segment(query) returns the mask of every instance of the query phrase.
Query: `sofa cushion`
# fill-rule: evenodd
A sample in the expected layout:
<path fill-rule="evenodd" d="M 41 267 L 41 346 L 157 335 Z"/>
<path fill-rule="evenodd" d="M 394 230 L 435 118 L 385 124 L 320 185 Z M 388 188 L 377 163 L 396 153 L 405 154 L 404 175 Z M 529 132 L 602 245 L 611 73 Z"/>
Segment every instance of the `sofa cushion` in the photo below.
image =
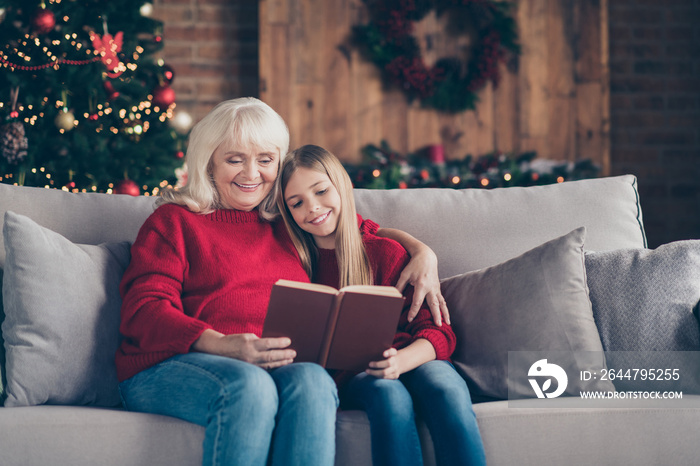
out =
<path fill-rule="evenodd" d="M 101 193 L 73 193 L 60 190 L 9 185 L 0 183 L 0 230 L 6 211 L 12 211 L 30 218 L 42 226 L 58 233 L 75 243 L 95 245 L 106 242 L 134 241 L 141 226 L 145 220 L 154 210 L 155 197 L 105 194 Z M 0 234 L 0 268 L 4 268 L 5 254 L 2 237 Z"/>
<path fill-rule="evenodd" d="M 120 404 L 114 357 L 119 342 L 120 300 L 118 286 L 129 259 L 129 242 L 107 243 L 98 246 L 74 244 L 59 234 L 40 226 L 27 217 L 11 212 L 6 212 L 3 233 L 7 253 L 3 281 L 3 295 L 5 318 L 2 327 L 6 350 L 6 369 L 5 406 L 28 406 L 42 404 L 61 404 L 113 406 Z"/>
<path fill-rule="evenodd" d="M 52 465 L 61 466 L 93 466 L 97 465 L 142 466 L 201 466 L 204 431 L 203 427 L 173 417 L 94 407 L 56 406 L 34 406 L 30 407 L 0 408 L 0 449 L 3 466 Z"/>
<path fill-rule="evenodd" d="M 700 240 L 686 240 L 666 244 L 654 249 L 625 249 L 603 252 L 588 252 L 585 257 L 593 313 L 605 351 L 700 351 L 700 330 L 693 312 L 700 301 Z"/>
<path fill-rule="evenodd" d="M 587 361 L 576 361 L 576 370 L 599 370 L 605 366 L 601 343 L 593 317 L 587 291 L 584 258 L 585 228 L 581 227 L 565 235 L 547 242 L 503 263 L 446 279 L 442 283 L 442 291 L 450 310 L 452 324 L 457 337 L 457 345 L 453 358 L 456 368 L 466 380 L 475 399 L 503 399 L 536 396 L 528 381 L 527 377 L 509 378 L 509 352 L 570 352 L 575 357 L 585 353 Z M 569 377 L 569 382 L 565 393 L 577 395 L 581 387 L 575 377 Z M 597 384 L 601 389 L 612 388 L 612 384 Z M 533 358 L 525 369 L 538 360 Z M 591 383 L 585 389 L 592 389 Z"/>
<path fill-rule="evenodd" d="M 456 190 L 440 188 L 381 190 L 356 189 L 355 196 L 358 212 L 364 217 L 374 220 L 383 227 L 392 227 L 406 231 L 430 246 L 438 256 L 440 277 L 444 278 L 494 265 L 517 256 L 553 238 L 567 233 L 581 226 L 587 228 L 586 243 L 588 249 L 597 251 L 645 247 L 646 243 L 635 176 L 630 175 L 573 181 L 543 186 Z"/>
<path fill-rule="evenodd" d="M 4 388 L 6 384 L 5 369 L 5 357 L 4 340 L 2 337 L 2 333 L 0 330 L 0 405 L 2 405 L 5 399 Z M 2 294 L 0 291 L 0 329 L 5 317 L 2 302 Z M 3 279 L 3 273 L 0 269 L 0 286 Z"/>

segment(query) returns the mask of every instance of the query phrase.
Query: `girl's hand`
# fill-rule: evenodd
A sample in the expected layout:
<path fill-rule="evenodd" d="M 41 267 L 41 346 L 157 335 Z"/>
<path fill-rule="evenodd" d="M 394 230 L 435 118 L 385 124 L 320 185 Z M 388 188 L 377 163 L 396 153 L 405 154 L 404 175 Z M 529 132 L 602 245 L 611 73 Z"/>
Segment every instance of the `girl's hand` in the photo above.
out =
<path fill-rule="evenodd" d="M 397 357 L 397 350 L 394 348 L 390 348 L 383 353 L 384 360 L 369 362 L 369 368 L 364 371 L 368 374 L 378 378 L 389 379 L 396 379 L 400 376 L 402 372 L 399 366 L 399 361 Z"/>
<path fill-rule="evenodd" d="M 292 363 L 297 353 L 291 349 L 285 349 L 291 344 L 291 340 L 285 337 L 275 338 L 260 338 L 251 333 L 225 335 L 208 328 L 192 346 L 194 350 L 228 357 L 244 361 L 266 369 L 272 369 Z"/>
<path fill-rule="evenodd" d="M 396 286 L 399 291 L 403 291 L 408 283 L 414 286 L 413 300 L 407 316 L 409 323 L 416 317 L 424 300 L 426 300 L 436 325 L 441 326 L 443 316 L 446 323 L 450 324 L 449 312 L 441 291 L 437 265 L 437 257 L 431 249 L 426 246 L 411 256 L 410 261 L 402 272 Z"/>

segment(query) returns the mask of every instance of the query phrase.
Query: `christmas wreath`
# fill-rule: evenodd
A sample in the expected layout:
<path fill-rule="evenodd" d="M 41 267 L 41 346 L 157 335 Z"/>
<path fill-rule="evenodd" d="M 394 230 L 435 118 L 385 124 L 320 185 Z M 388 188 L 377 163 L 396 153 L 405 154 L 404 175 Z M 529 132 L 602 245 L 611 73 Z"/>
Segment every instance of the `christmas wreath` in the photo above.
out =
<path fill-rule="evenodd" d="M 519 54 L 515 21 L 510 14 L 512 7 L 511 3 L 485 0 L 365 0 L 370 18 L 369 23 L 353 28 L 353 39 L 366 57 L 378 67 L 387 83 L 402 88 L 409 101 L 420 100 L 421 104 L 444 112 L 455 113 L 474 108 L 478 100 L 477 93 L 490 81 L 497 85 L 499 78 L 499 63 L 504 61 L 509 53 L 513 56 Z M 425 63 L 413 31 L 414 24 L 424 18 L 433 9 L 438 16 L 445 14 L 453 15 L 457 22 L 465 20 L 473 27 L 475 34 L 471 57 L 467 60 L 456 57 L 441 57 L 431 68 Z M 457 24 L 458 29 L 463 30 L 466 24 Z"/>

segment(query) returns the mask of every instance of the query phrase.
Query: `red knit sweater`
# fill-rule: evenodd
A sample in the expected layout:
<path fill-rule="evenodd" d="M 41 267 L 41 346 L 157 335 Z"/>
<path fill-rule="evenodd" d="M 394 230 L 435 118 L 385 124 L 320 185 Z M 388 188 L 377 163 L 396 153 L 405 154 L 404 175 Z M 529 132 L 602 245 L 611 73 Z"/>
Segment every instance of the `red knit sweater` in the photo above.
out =
<path fill-rule="evenodd" d="M 276 280 L 282 278 L 300 281 L 308 280 L 282 222 L 270 223 L 261 219 L 256 211 L 219 210 L 207 215 L 196 214 L 181 206 L 167 204 L 158 208 L 144 223 L 131 249 L 132 259 L 121 282 L 122 308 L 120 330 L 124 338 L 116 354 L 116 364 L 119 381 L 126 380 L 139 372 L 175 355 L 187 352 L 205 329 L 212 328 L 225 334 L 248 333 L 261 334 L 271 289 Z"/>
<path fill-rule="evenodd" d="M 455 349 L 456 337 L 451 327 L 443 322 L 442 326 L 435 325 L 428 307 L 424 304 L 415 319 L 409 323 L 407 317 L 412 300 L 413 288 L 409 286 L 404 294 L 406 296 L 405 305 L 394 341 L 394 347 L 400 349 L 407 346 L 419 338 L 423 338 L 429 341 L 435 349 L 438 360 L 448 360 Z M 400 275 L 410 258 L 406 251 L 400 244 L 393 240 L 376 236 L 379 225 L 369 220 L 363 220 L 358 216 L 364 245 L 370 262 L 374 278 L 374 284 L 393 286 L 397 284 Z M 334 250 L 320 249 L 319 254 L 318 275 L 316 280 L 320 283 L 335 287 L 339 287 L 339 274 L 337 261 Z"/>

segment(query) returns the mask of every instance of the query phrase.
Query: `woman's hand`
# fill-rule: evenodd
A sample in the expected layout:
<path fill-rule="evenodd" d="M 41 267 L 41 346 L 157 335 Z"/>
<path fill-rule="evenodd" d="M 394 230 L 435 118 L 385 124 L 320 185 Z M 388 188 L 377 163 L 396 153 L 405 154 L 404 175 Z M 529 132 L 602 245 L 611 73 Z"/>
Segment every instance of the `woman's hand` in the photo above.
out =
<path fill-rule="evenodd" d="M 450 318 L 447 306 L 441 292 L 436 255 L 428 246 L 404 231 L 390 228 L 380 228 L 377 232 L 377 236 L 390 238 L 400 243 L 407 251 L 411 257 L 410 261 L 402 272 L 396 287 L 402 293 L 408 283 L 414 286 L 413 300 L 407 317 L 410 323 L 416 316 L 425 299 L 427 302 L 436 325 L 441 326 L 443 317 L 446 323 L 450 325 Z"/>
<path fill-rule="evenodd" d="M 272 369 L 292 363 L 297 353 L 291 349 L 285 349 L 291 344 L 291 340 L 285 337 L 275 338 L 260 338 L 251 333 L 225 335 L 210 329 L 208 329 L 196 340 L 192 347 L 196 351 L 224 356 L 244 361 L 266 369 Z"/>
<path fill-rule="evenodd" d="M 369 363 L 369 368 L 364 371 L 368 374 L 378 378 L 389 379 L 397 379 L 402 373 L 399 367 L 399 361 L 397 357 L 398 351 L 394 348 L 390 348 L 381 355 L 386 359 L 379 361 L 373 361 Z"/>
<path fill-rule="evenodd" d="M 411 255 L 411 259 L 400 275 L 399 280 L 396 286 L 402 293 L 407 284 L 413 285 L 414 289 L 413 300 L 407 316 L 409 323 L 416 317 L 424 300 L 427 302 L 436 325 L 441 326 L 443 316 L 446 323 L 450 324 L 449 312 L 441 291 L 437 265 L 437 257 L 431 249 L 424 245 L 418 251 Z"/>

